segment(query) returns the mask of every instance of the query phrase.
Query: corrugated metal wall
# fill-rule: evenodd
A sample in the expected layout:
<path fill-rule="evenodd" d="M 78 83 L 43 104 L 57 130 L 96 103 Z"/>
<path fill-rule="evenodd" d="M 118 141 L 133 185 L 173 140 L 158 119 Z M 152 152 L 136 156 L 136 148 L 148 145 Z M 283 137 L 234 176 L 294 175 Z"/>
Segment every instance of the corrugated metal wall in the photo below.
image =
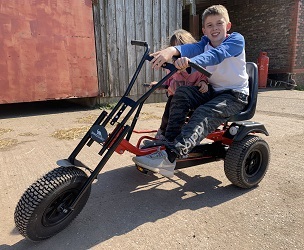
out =
<path fill-rule="evenodd" d="M 124 92 L 144 52 L 144 47 L 131 46 L 131 40 L 141 40 L 149 43 L 152 51 L 158 50 L 166 45 L 169 35 L 176 29 L 182 27 L 182 0 L 175 1 L 169 0 L 151 0 L 147 1 L 141 0 L 94 0 L 94 14 L 95 30 L 99 85 L 100 91 L 104 97 L 114 97 L 121 96 Z M 152 72 L 150 65 L 147 63 L 139 76 L 137 82 L 137 89 L 133 90 L 132 95 L 140 94 L 144 92 L 144 88 L 141 83 L 148 82 L 161 79 L 161 71 Z"/>
<path fill-rule="evenodd" d="M 56 0 L 16 0 L 12 1 L 0 0 L 0 103 L 11 103 L 55 99 L 64 99 L 74 97 L 89 97 L 98 95 L 98 86 L 96 64 L 94 30 L 91 0 L 66 0 L 62 1 Z"/>

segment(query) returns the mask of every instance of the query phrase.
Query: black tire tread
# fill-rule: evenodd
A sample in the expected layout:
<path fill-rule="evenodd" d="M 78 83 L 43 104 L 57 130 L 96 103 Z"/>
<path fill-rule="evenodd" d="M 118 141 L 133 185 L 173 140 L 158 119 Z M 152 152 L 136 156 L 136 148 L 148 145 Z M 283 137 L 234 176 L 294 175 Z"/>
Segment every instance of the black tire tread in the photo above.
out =
<path fill-rule="evenodd" d="M 253 185 L 250 185 L 243 180 L 242 175 L 242 168 L 243 160 L 248 149 L 254 144 L 258 143 L 258 142 L 263 144 L 267 148 L 269 153 L 269 147 L 267 143 L 261 137 L 253 135 L 247 135 L 243 140 L 239 141 L 234 141 L 228 150 L 225 158 L 224 165 L 224 169 L 226 176 L 232 184 L 242 188 L 250 188 L 257 185 L 262 179 L 266 173 L 267 169 L 266 170 L 262 177 L 258 182 Z M 269 161 L 269 157 L 267 158 L 268 162 L 266 163 L 268 168 Z"/>
<path fill-rule="evenodd" d="M 49 172 L 39 179 L 28 188 L 21 197 L 15 209 L 14 218 L 16 226 L 21 235 L 29 239 L 27 232 L 27 226 L 30 219 L 33 213 L 42 201 L 47 196 L 58 187 L 68 181 L 77 176 L 87 177 L 86 173 L 84 173 L 81 169 L 74 167 L 61 167 L 53 170 Z"/>

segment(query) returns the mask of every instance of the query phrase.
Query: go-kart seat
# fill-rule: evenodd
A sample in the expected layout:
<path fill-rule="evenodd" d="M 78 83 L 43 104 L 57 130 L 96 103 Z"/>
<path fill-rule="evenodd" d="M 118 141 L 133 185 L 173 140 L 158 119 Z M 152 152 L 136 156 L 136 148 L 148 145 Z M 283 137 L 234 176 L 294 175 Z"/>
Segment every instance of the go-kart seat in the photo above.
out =
<path fill-rule="evenodd" d="M 258 87 L 258 70 L 257 65 L 253 62 L 247 62 L 246 65 L 246 69 L 249 79 L 249 90 L 248 103 L 242 112 L 229 118 L 228 122 L 238 121 L 242 121 L 251 119 L 254 115 L 256 108 L 257 101 Z"/>

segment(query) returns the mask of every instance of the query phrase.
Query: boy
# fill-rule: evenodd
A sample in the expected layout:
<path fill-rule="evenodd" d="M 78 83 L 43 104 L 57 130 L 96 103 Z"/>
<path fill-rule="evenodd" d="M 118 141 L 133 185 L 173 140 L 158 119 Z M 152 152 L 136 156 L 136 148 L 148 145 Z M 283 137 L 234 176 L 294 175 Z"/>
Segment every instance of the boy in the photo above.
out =
<path fill-rule="evenodd" d="M 152 68 L 159 69 L 162 64 L 168 61 L 174 56 L 181 56 L 174 63 L 178 69 L 183 70 L 187 68 L 189 61 L 194 62 L 206 68 L 212 75 L 209 79 L 209 88 L 207 92 L 201 93 L 196 86 L 182 86 L 177 89 L 171 103 L 171 111 L 165 136 L 165 143 L 166 150 L 158 151 L 152 154 L 133 158 L 133 161 L 137 164 L 156 173 L 159 173 L 167 177 L 173 177 L 176 164 L 176 158 L 183 158 L 210 133 L 212 132 L 232 116 L 240 112 L 246 106 L 249 92 L 248 83 L 248 76 L 246 72 L 245 49 L 245 42 L 243 36 L 238 33 L 227 34 L 231 27 L 227 9 L 221 5 L 213 5 L 205 10 L 202 16 L 202 30 L 204 34 L 200 42 L 193 44 L 189 44 L 172 47 L 153 53 Z M 190 109 L 195 109 L 188 123 L 185 125 L 185 119 Z"/>

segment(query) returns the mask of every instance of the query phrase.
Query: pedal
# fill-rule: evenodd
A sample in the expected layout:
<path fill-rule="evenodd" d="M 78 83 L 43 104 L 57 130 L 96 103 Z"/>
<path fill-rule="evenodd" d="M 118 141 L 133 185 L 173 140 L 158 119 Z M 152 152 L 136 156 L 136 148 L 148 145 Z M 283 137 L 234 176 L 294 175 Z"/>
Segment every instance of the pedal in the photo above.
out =
<path fill-rule="evenodd" d="M 141 172 L 142 173 L 147 175 L 148 174 L 148 170 L 138 165 L 136 165 L 137 170 Z"/>
<path fill-rule="evenodd" d="M 166 143 L 165 142 L 161 140 L 144 140 L 143 143 L 144 147 L 149 148 L 149 147 L 162 146 Z"/>

